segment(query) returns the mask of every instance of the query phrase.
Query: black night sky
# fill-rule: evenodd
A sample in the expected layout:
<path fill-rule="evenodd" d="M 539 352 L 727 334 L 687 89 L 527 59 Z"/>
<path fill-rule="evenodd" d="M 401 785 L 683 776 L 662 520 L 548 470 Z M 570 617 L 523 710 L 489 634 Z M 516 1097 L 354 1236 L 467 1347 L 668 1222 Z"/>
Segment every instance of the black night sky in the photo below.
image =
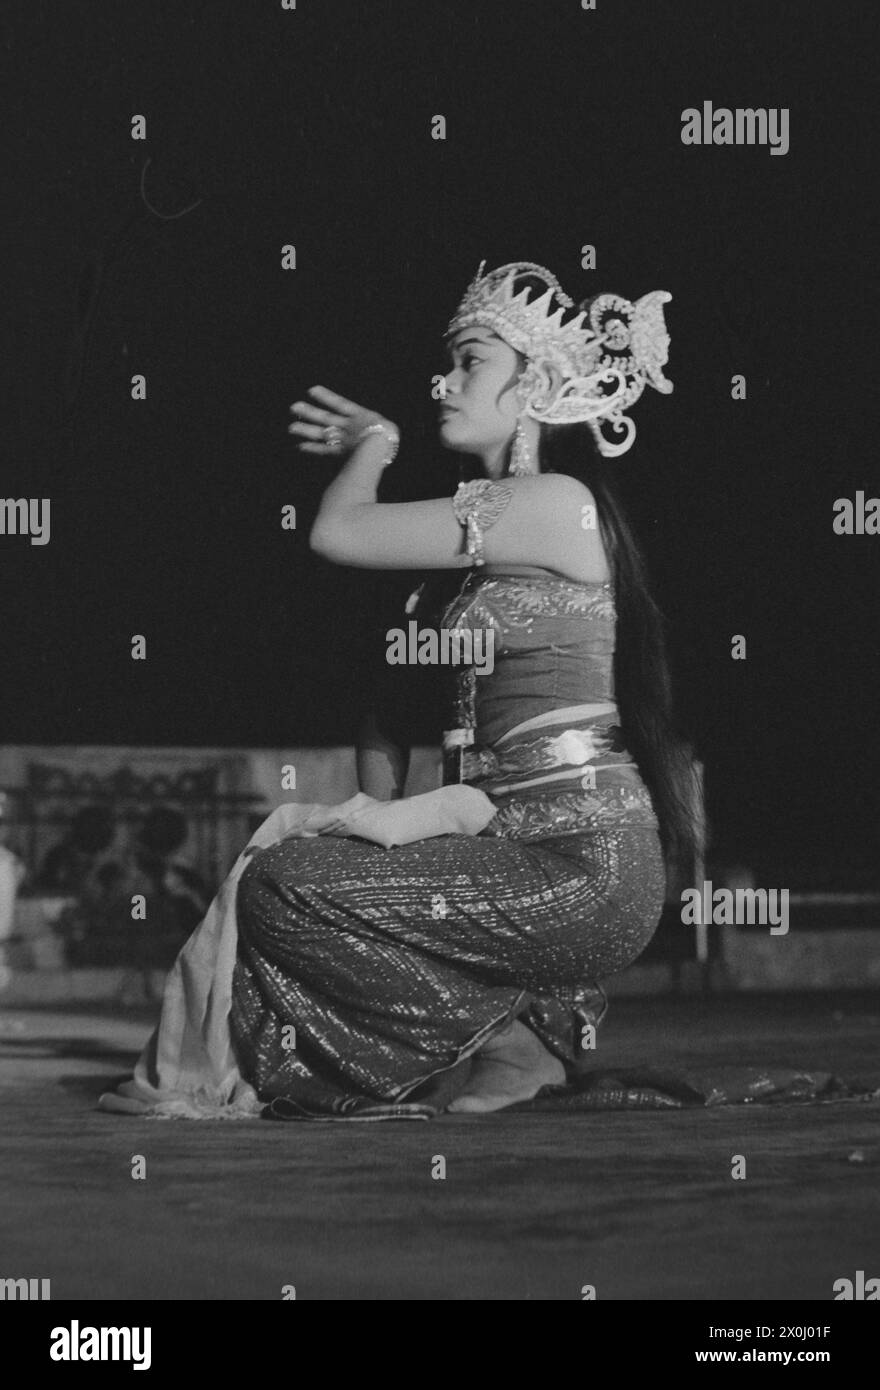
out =
<path fill-rule="evenodd" d="M 634 412 L 638 441 L 619 466 L 671 625 L 684 717 L 705 759 L 718 845 L 759 865 L 763 882 L 854 887 L 876 880 L 880 851 L 878 688 L 880 537 L 834 535 L 832 505 L 839 496 L 876 495 L 877 229 L 869 223 L 876 33 L 864 4 L 747 0 L 601 0 L 588 12 L 575 0 L 298 1 L 295 11 L 237 0 L 53 4 L 32 2 L 7 9 L 2 36 L 10 107 L 2 135 L 12 162 L 7 205 L 4 495 L 52 498 L 51 544 L 3 536 L 2 742 L 292 746 L 351 742 L 372 666 L 383 657 L 388 600 L 409 578 L 331 567 L 308 552 L 308 526 L 332 466 L 300 456 L 286 432 L 289 404 L 318 381 L 397 420 L 404 436 L 388 497 L 451 493 L 455 470 L 434 441 L 430 375 L 442 369 L 441 333 L 479 261 L 535 260 L 553 269 L 570 295 L 669 289 L 672 397 L 648 390 Z M 790 148 L 683 146 L 680 112 L 707 99 L 716 106 L 790 108 Z M 130 660 L 131 634 L 147 635 L 148 661 Z M 148 377 L 147 402 L 129 399 L 135 371 Z M 747 636 L 748 660 L 730 660 L 731 635 Z M 597 246 L 598 270 L 581 270 L 580 247 Z M 297 532 L 280 529 L 283 504 L 297 506 Z M 731 400 L 732 374 L 747 376 L 747 401 Z M 130 139 L 132 115 L 147 117 L 147 141 Z M 430 139 L 434 114 L 447 117 L 446 142 Z M 283 244 L 296 245 L 297 270 L 281 270 Z M 428 702 L 415 722 L 429 738 L 434 716 Z"/>

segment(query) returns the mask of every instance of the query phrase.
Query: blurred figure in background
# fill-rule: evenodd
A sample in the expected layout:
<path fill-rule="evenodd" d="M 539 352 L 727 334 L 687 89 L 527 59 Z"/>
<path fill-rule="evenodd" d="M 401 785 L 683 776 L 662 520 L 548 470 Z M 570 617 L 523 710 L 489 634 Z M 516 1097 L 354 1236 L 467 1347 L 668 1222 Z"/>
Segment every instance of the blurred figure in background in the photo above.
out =
<path fill-rule="evenodd" d="M 76 812 L 62 840 L 48 851 L 38 874 L 36 886 L 41 889 L 69 894 L 77 893 L 89 884 L 101 864 L 105 862 L 116 835 L 116 821 L 110 806 L 89 805 Z"/>
<path fill-rule="evenodd" d="M 46 855 L 40 874 L 39 887 L 65 893 L 76 899 L 58 918 L 58 931 L 65 939 L 67 964 L 72 967 L 125 965 L 143 976 L 146 995 L 150 997 L 149 970 L 169 965 L 180 947 L 205 914 L 212 894 L 202 878 L 181 854 L 190 832 L 186 817 L 177 809 L 160 804 L 146 811 L 129 854 L 111 854 L 116 834 L 116 818 L 110 809 L 96 805 L 85 808 L 74 817 L 66 837 Z M 143 915 L 134 913 L 134 895 L 144 898 Z"/>
<path fill-rule="evenodd" d="M 146 815 L 140 828 L 134 862 L 147 883 L 140 889 L 148 899 L 148 920 L 165 936 L 177 942 L 170 959 L 205 915 L 212 896 L 211 889 L 195 868 L 187 861 L 182 852 L 189 835 L 189 827 L 185 815 L 175 808 L 162 805 L 152 808 Z"/>
<path fill-rule="evenodd" d="M 10 826 L 9 817 L 11 809 L 11 802 L 7 793 L 0 790 L 0 942 L 7 940 L 14 934 L 15 899 L 18 889 L 26 874 L 25 866 L 15 853 L 6 844 Z"/>

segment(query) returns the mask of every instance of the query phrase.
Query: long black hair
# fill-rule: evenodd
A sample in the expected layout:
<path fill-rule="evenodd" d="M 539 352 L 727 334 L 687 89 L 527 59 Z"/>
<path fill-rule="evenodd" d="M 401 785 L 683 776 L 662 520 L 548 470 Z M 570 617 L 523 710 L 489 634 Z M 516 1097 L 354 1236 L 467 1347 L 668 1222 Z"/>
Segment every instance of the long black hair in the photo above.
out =
<path fill-rule="evenodd" d="M 595 500 L 600 532 L 613 575 L 617 617 L 614 681 L 624 737 L 653 799 L 668 867 L 687 865 L 702 851 L 702 804 L 692 751 L 682 735 L 675 717 L 666 621 L 653 596 L 646 563 L 620 495 L 619 461 L 601 455 L 589 424 L 560 425 L 542 424 L 539 446 L 540 471 L 569 474 L 585 484 Z"/>

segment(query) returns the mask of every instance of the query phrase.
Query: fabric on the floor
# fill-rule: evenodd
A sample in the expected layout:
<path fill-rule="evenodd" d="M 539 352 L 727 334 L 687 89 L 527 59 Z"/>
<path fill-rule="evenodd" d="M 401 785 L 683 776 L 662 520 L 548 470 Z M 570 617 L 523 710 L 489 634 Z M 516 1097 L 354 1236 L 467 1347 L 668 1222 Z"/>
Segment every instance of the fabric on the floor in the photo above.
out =
<path fill-rule="evenodd" d="M 586 1073 L 563 1089 L 545 1092 L 531 1100 L 509 1107 L 508 1111 L 529 1112 L 634 1109 L 678 1109 L 695 1106 L 712 1107 L 724 1105 L 821 1102 L 847 1099 L 880 1100 L 880 1087 L 848 1082 L 829 1072 L 817 1070 L 805 1071 L 779 1067 L 759 1068 L 728 1066 L 702 1071 L 698 1069 L 667 1073 L 646 1068 Z"/>

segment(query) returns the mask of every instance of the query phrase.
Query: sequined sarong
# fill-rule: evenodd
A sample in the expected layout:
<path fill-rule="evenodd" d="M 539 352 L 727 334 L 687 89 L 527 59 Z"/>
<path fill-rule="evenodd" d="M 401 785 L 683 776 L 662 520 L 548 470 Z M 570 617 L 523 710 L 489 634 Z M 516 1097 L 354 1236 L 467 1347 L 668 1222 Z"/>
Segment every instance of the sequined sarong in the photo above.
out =
<path fill-rule="evenodd" d="M 656 829 L 625 828 L 530 842 L 490 837 L 445 836 L 387 850 L 360 840 L 287 840 L 258 854 L 242 877 L 238 894 L 239 944 L 230 1023 L 241 1069 L 276 1116 L 355 1115 L 382 1102 L 398 1106 L 439 1074 L 469 1056 L 513 1017 L 521 1017 L 561 1061 L 573 1067 L 584 1057 L 586 1026 L 600 1021 L 605 999 L 593 980 L 621 969 L 639 954 L 653 932 L 662 907 L 665 879 Z"/>

